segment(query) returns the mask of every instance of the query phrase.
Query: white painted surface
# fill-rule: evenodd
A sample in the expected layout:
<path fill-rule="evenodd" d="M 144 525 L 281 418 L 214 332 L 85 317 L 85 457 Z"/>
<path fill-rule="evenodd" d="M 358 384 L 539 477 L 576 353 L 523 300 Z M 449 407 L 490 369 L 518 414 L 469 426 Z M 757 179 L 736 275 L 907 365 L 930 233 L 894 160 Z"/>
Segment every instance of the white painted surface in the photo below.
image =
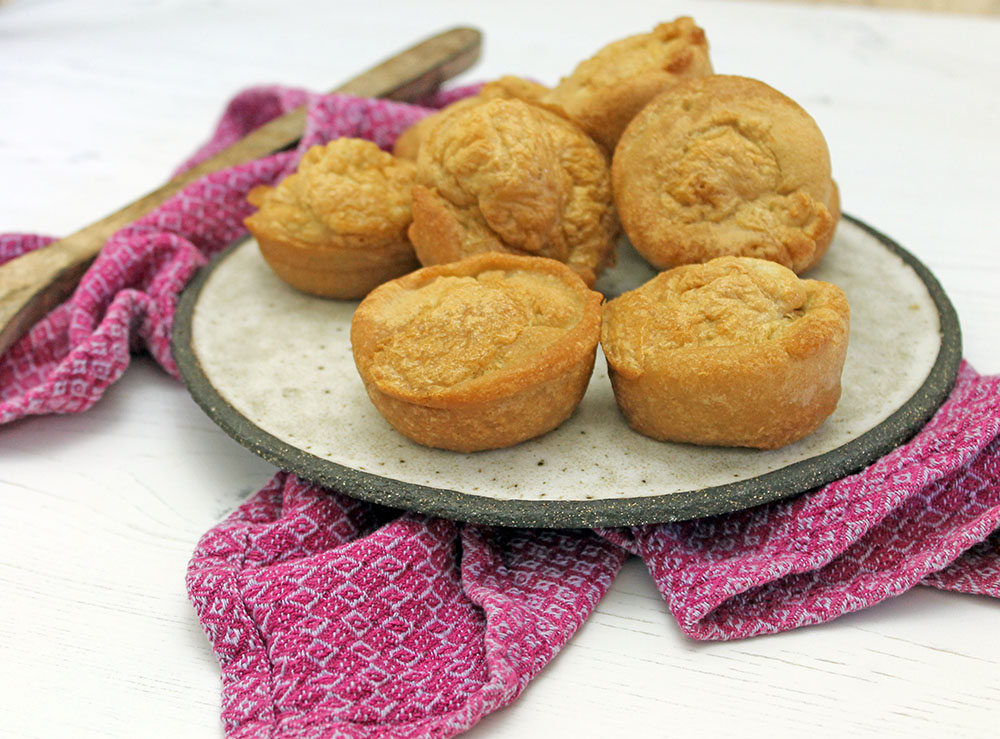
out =
<path fill-rule="evenodd" d="M 435 29 L 467 22 L 487 30 L 485 57 L 466 81 L 516 72 L 550 82 L 609 40 L 688 12 L 707 30 L 717 71 L 757 76 L 805 105 L 828 137 L 845 208 L 903 243 L 935 272 L 956 305 L 963 327 L 967 357 L 981 372 L 1000 373 L 996 326 L 1000 272 L 995 211 L 1000 131 L 1000 22 L 986 18 L 721 2 L 577 2 L 571 7 L 517 0 L 494 4 L 426 0 L 420 4 L 164 0 L 127 3 L 11 0 L 0 5 L 0 230 L 66 234 L 154 187 L 209 133 L 225 100 L 237 89 L 260 81 L 323 89 Z M 199 536 L 266 481 L 272 469 L 217 430 L 175 382 L 142 357 L 96 407 L 81 416 L 28 419 L 0 430 L 0 736 L 220 737 L 218 669 L 184 594 L 184 567 Z M 811 736 L 981 736 L 994 733 L 1000 685 L 997 601 L 920 589 L 826 625 L 735 643 L 699 644 L 682 637 L 639 562 L 632 560 L 585 627 L 514 705 L 488 718 L 467 736 Z"/>

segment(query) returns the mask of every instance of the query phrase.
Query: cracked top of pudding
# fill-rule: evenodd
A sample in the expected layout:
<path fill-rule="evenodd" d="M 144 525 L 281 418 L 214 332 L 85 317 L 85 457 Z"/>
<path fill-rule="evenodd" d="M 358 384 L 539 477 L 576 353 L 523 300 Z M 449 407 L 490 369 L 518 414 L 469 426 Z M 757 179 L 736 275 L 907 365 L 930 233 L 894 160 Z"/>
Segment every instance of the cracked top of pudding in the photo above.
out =
<path fill-rule="evenodd" d="M 603 310 L 602 347 L 616 370 L 633 377 L 662 362 L 694 362 L 711 354 L 736 360 L 776 349 L 793 359 L 806 357 L 847 331 L 849 310 L 846 298 L 840 288 L 825 282 L 799 279 L 792 271 L 775 263 L 753 258 L 721 257 L 704 264 L 683 266 L 661 273 L 640 287 L 606 303 Z"/>
<path fill-rule="evenodd" d="M 413 224 L 408 234 L 423 265 L 455 261 L 470 255 L 490 251 L 549 257 L 569 264 L 589 285 L 613 259 L 618 223 L 614 208 L 609 168 L 602 150 L 576 125 L 552 112 L 515 99 L 494 99 L 444 117 L 421 146 L 417 162 L 417 180 L 413 190 Z"/>
<path fill-rule="evenodd" d="M 645 258 L 660 269 L 731 255 L 769 259 L 800 273 L 819 261 L 830 242 L 839 216 L 839 201 L 826 142 L 814 120 L 798 104 L 762 82 L 746 78 L 716 75 L 684 82 L 654 99 L 629 125 L 616 150 L 612 169 L 616 200 L 626 233 Z"/>
<path fill-rule="evenodd" d="M 453 113 L 471 108 L 493 99 L 518 99 L 534 104 L 542 104 L 542 100 L 551 92 L 548 88 L 536 82 L 511 75 L 507 75 L 485 84 L 477 94 L 457 100 L 444 108 L 421 119 L 401 133 L 393 145 L 393 155 L 416 161 L 420 147 L 431 131 L 443 118 Z"/>
<path fill-rule="evenodd" d="M 260 186 L 253 189 L 247 199 L 260 209 L 245 221 L 254 234 L 264 233 L 276 238 L 314 245 L 332 244 L 363 247 L 374 243 L 405 242 L 407 229 L 411 220 L 411 188 L 415 174 L 414 163 L 393 157 L 371 142 L 353 138 L 338 138 L 326 144 L 312 147 L 304 154 L 295 173 L 282 180 L 276 187 Z"/>
<path fill-rule="evenodd" d="M 588 59 L 580 63 L 570 75 L 562 79 L 545 100 L 559 106 L 591 136 L 611 152 L 631 119 L 655 96 L 685 79 L 713 74 L 705 32 L 689 17 L 680 17 L 673 21 L 658 24 L 651 32 L 635 35 L 610 43 Z"/>
<path fill-rule="evenodd" d="M 430 406 L 447 407 L 503 397 L 560 375 L 596 349 L 600 328 L 600 294 L 590 290 L 571 269 L 553 260 L 490 252 L 452 263 L 422 269 L 378 287 L 359 306 L 352 321 L 351 338 L 356 363 L 363 378 L 388 395 Z"/>

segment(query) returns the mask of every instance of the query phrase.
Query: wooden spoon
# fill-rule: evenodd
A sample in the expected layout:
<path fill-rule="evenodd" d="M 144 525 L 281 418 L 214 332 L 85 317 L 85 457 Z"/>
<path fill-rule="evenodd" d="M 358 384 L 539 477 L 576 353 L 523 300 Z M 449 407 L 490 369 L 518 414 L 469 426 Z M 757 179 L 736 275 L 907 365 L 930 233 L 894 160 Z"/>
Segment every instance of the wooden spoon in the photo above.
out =
<path fill-rule="evenodd" d="M 0 354 L 4 353 L 23 333 L 69 296 L 108 238 L 120 229 L 156 208 L 186 185 L 206 174 L 252 160 L 295 145 L 302 134 L 306 116 L 305 107 L 300 107 L 260 127 L 221 152 L 105 218 L 43 248 L 27 253 L 0 266 Z M 397 100 L 412 100 L 433 92 L 440 84 L 470 67 L 479 57 L 482 34 L 474 28 L 455 28 L 433 36 L 397 54 L 338 87 L 333 91 L 367 97 L 382 97 Z"/>

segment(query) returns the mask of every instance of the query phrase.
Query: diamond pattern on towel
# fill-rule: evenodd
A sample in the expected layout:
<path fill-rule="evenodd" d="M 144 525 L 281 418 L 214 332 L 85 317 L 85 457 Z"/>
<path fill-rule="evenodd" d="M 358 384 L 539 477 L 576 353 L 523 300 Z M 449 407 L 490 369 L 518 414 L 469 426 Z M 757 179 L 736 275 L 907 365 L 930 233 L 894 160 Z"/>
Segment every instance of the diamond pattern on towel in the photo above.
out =
<path fill-rule="evenodd" d="M 593 532 L 487 528 L 409 514 L 360 503 L 282 472 L 227 519 L 204 535 L 191 561 L 187 577 L 188 593 L 223 670 L 222 717 L 230 737 L 445 737 L 459 733 L 515 698 L 594 610 L 628 553 L 641 555 L 681 630 L 695 639 L 735 639 L 819 623 L 896 595 L 917 584 L 1000 597 L 1000 378 L 980 376 L 964 364 L 951 397 L 918 436 L 867 469 L 801 496 L 742 512 L 687 522 Z M 35 414 L 78 412 L 89 408 L 126 369 L 132 351 L 148 350 L 168 372 L 177 375 L 168 344 L 178 293 L 205 261 L 243 233 L 246 194 L 254 185 L 275 182 L 292 170 L 305 147 L 341 135 L 363 135 L 388 148 L 400 131 L 434 109 L 475 91 L 475 87 L 442 93 L 414 106 L 264 86 L 242 93 L 230 103 L 211 141 L 183 165 L 187 169 L 286 109 L 305 103 L 310 110 L 301 147 L 198 179 L 153 213 L 114 235 L 71 297 L 0 357 L 0 424 Z M 0 263 L 47 244 L 46 236 L 0 235 Z"/>
<path fill-rule="evenodd" d="M 625 556 L 623 551 L 586 531 L 530 531 L 477 527 L 410 514 L 400 515 L 323 490 L 281 472 L 260 493 L 203 538 L 191 562 L 187 581 L 191 599 L 221 662 L 224 682 L 223 719 L 231 736 L 301 736 L 450 736 L 469 727 L 485 714 L 513 700 L 531 679 L 561 648 L 607 591 Z"/>
<path fill-rule="evenodd" d="M 148 215 L 112 236 L 69 300 L 36 325 L 0 359 L 0 425 L 29 415 L 78 412 L 88 409 L 126 369 L 132 352 L 145 348 L 172 375 L 178 374 L 169 347 L 173 316 L 179 292 L 206 260 L 245 233 L 241 220 L 253 210 L 244 198 L 257 184 L 273 184 L 292 171 L 306 148 L 338 136 L 365 136 L 386 147 L 408 126 L 431 112 L 433 108 L 340 95 L 323 96 L 277 87 L 261 87 L 242 92 L 229 104 L 210 142 L 183 164 L 179 172 L 201 162 L 266 121 L 301 104 L 309 104 L 305 133 L 299 148 L 199 178 Z M 0 263 L 51 242 L 47 237 L 10 234 L 0 237 Z M 438 95 L 424 102 L 435 105 L 450 98 Z M 458 95 L 474 93 L 476 87 L 459 90 Z"/>

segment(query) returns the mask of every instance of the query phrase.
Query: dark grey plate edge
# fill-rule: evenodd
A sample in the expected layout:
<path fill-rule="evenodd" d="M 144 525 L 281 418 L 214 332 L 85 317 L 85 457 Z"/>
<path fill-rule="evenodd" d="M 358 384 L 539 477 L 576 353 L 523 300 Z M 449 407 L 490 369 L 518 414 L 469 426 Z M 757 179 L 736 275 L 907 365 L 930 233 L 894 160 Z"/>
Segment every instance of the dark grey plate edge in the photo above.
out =
<path fill-rule="evenodd" d="M 499 526 L 584 528 L 611 527 L 684 520 L 740 510 L 799 494 L 858 471 L 911 438 L 932 416 L 951 392 L 961 361 L 961 333 L 956 311 L 936 278 L 920 261 L 884 234 L 846 213 L 843 218 L 870 234 L 914 270 L 927 289 L 940 317 L 941 345 L 935 363 L 923 384 L 904 405 L 873 429 L 837 449 L 757 477 L 705 489 L 638 498 L 573 501 L 502 500 L 393 480 L 333 463 L 284 442 L 250 422 L 215 390 L 203 370 L 191 344 L 192 319 L 198 297 L 212 271 L 242 242 L 232 245 L 198 273 L 181 295 L 174 318 L 172 350 L 180 375 L 198 406 L 232 438 L 262 458 L 301 477 L 355 498 L 391 507 L 454 519 Z"/>

